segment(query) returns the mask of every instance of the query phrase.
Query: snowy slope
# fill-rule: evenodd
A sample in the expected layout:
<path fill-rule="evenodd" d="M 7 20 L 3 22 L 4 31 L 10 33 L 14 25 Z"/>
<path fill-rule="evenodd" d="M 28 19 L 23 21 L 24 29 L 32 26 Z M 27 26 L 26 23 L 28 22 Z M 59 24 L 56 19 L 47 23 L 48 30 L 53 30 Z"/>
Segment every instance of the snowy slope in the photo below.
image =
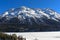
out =
<path fill-rule="evenodd" d="M 41 40 L 60 40 L 60 32 L 22 32 L 24 33 L 21 32 L 19 33 L 5 33 L 10 35 L 15 34 L 18 36 L 24 36 L 22 37 L 27 39 L 25 40 L 36 40 L 34 39 Z"/>

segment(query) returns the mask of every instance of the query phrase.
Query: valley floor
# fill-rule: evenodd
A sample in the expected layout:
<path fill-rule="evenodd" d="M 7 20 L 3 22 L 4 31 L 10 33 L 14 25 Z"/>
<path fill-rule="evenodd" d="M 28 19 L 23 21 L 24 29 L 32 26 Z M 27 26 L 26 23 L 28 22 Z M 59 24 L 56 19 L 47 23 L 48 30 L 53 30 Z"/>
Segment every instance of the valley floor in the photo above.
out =
<path fill-rule="evenodd" d="M 11 35 L 12 34 L 16 34 L 18 36 L 24 36 L 22 37 L 26 38 L 26 40 L 60 40 L 60 32 L 23 32 L 13 33 L 9 32 L 11 33 L 5 33 Z"/>

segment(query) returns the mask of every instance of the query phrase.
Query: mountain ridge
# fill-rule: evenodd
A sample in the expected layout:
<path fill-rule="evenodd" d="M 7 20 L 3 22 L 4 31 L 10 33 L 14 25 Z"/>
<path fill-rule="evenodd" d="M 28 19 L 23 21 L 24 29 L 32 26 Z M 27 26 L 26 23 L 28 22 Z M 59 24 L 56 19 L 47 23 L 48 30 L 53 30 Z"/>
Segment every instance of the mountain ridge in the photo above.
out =
<path fill-rule="evenodd" d="M 19 8 L 13 8 L 3 13 L 0 17 L 0 27 L 4 27 L 4 26 L 10 29 L 9 30 L 10 31 L 12 31 L 14 28 L 14 32 L 15 31 L 19 30 L 17 31 L 25 31 L 23 30 L 28 31 L 29 30 L 30 31 L 47 31 L 52 30 L 53 31 L 60 30 L 60 14 L 51 9 L 47 8 L 48 9 L 34 9 L 23 6 Z M 24 30 L 24 28 L 25 28 L 25 29 Z M 30 29 L 31 29 L 32 30 L 30 30 Z M 16 29 L 17 29 L 17 30 L 16 30 Z M 7 30 L 7 31 L 8 31 L 8 30 Z"/>

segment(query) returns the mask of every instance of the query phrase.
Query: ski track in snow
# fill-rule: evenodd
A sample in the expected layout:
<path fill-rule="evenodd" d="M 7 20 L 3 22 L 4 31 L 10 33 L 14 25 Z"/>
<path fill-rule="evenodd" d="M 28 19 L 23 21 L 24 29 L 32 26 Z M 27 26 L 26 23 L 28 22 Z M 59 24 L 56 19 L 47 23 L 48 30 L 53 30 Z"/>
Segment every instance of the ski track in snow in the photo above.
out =
<path fill-rule="evenodd" d="M 18 36 L 24 36 L 22 37 L 26 38 L 26 40 L 32 40 L 36 39 L 41 40 L 60 40 L 60 32 L 20 32 L 16 33 L 5 33 L 11 35 L 12 34 L 16 34 Z"/>

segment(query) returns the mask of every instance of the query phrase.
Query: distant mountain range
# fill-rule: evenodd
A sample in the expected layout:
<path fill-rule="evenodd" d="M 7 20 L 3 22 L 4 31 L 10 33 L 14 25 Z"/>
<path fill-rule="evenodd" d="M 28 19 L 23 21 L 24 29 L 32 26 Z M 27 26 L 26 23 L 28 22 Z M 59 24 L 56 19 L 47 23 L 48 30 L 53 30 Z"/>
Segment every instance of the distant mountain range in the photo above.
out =
<path fill-rule="evenodd" d="M 30 8 L 23 6 L 19 8 L 13 8 L 6 11 L 0 15 L 0 31 L 7 32 L 35 32 L 40 31 L 38 32 L 43 31 L 60 31 L 60 14 L 53 10 L 49 8 L 39 9 L 41 8 L 37 8 L 33 9 L 35 8 Z"/>

